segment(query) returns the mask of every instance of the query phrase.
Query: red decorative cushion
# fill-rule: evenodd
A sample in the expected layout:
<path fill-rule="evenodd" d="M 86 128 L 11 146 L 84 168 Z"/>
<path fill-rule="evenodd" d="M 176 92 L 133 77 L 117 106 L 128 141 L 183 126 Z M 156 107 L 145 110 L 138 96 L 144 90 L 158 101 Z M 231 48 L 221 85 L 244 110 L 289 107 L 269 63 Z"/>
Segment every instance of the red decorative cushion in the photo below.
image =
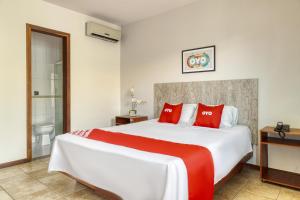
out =
<path fill-rule="evenodd" d="M 180 118 L 182 109 L 183 103 L 177 105 L 173 105 L 171 104 L 165 103 L 160 115 L 160 117 L 158 121 L 161 122 L 177 124 Z"/>
<path fill-rule="evenodd" d="M 195 122 L 194 121 L 194 126 L 198 126 L 214 128 L 219 128 L 221 120 L 224 105 L 210 106 L 209 106 L 199 103 L 198 106 L 197 116 Z"/>

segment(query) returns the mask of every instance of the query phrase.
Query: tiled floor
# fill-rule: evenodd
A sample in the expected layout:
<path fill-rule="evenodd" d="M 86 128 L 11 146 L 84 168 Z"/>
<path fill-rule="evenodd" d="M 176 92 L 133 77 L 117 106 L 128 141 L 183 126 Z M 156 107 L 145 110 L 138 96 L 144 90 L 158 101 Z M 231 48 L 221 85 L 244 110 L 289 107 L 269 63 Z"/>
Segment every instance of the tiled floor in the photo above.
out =
<path fill-rule="evenodd" d="M 70 178 L 59 173 L 47 173 L 48 159 L 41 159 L 43 160 L 38 160 L 28 163 L 4 169 L 0 169 L 0 200 L 10 200 L 14 199 L 19 200 L 104 200 L 104 199 L 96 195 L 89 189 Z M 215 200 L 300 200 L 300 192 L 293 190 L 269 184 L 261 183 L 259 179 L 259 172 L 253 169 L 245 168 L 241 173 L 232 179 L 222 188 L 215 193 Z"/>

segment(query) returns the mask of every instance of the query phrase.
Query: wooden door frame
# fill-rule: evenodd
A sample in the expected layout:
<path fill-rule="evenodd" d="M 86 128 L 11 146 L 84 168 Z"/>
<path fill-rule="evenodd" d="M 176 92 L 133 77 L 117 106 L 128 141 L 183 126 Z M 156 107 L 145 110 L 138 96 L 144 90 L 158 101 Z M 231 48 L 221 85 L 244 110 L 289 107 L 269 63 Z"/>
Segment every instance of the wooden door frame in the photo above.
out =
<path fill-rule="evenodd" d="M 27 86 L 27 161 L 32 161 L 32 50 L 31 46 L 32 32 L 36 32 L 44 34 L 62 38 L 63 40 L 63 120 L 64 118 L 63 125 L 63 129 L 64 133 L 69 132 L 70 130 L 70 83 L 70 34 L 63 32 L 50 29 L 30 24 L 26 24 L 26 59 L 27 71 L 26 76 Z"/>

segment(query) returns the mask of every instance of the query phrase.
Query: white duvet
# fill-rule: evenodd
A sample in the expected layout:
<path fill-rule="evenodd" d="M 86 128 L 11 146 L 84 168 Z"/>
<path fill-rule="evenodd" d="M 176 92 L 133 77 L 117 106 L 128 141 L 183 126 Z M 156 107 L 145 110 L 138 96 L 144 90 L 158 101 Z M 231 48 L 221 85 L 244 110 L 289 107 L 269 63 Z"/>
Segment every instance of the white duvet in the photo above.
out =
<path fill-rule="evenodd" d="M 65 134 L 56 137 L 51 156 L 49 167 L 49 171 L 62 171 L 100 188 L 116 193 L 125 200 L 187 200 L 188 196 L 187 173 L 186 168 L 182 160 L 176 157 L 137 150 L 88 139 L 69 134 Z M 119 132 L 180 143 L 200 145 L 209 149 L 213 158 L 215 173 L 214 182 L 216 183 L 226 176 L 237 163 L 248 153 L 252 151 L 250 132 L 249 128 L 245 126 L 236 126 L 232 128 L 213 129 L 200 127 L 184 126 L 163 123 L 159 123 L 155 120 L 151 120 L 133 124 L 104 128 L 106 130 Z"/>

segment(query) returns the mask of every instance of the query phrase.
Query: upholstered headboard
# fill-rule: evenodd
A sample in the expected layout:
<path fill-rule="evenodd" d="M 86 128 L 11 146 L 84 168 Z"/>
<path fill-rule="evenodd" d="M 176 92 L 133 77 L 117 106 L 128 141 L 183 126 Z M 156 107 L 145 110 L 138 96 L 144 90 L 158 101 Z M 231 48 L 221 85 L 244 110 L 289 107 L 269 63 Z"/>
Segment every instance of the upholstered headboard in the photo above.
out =
<path fill-rule="evenodd" d="M 164 83 L 158 83 L 154 84 L 154 116 L 158 117 L 165 102 L 174 103 L 196 103 L 201 102 L 210 105 L 223 104 L 236 106 L 239 110 L 239 117 L 238 124 L 247 125 L 251 129 L 252 135 L 252 143 L 257 145 L 258 135 L 258 79 L 243 79 L 239 80 L 232 80 L 210 81 L 188 82 Z"/>

